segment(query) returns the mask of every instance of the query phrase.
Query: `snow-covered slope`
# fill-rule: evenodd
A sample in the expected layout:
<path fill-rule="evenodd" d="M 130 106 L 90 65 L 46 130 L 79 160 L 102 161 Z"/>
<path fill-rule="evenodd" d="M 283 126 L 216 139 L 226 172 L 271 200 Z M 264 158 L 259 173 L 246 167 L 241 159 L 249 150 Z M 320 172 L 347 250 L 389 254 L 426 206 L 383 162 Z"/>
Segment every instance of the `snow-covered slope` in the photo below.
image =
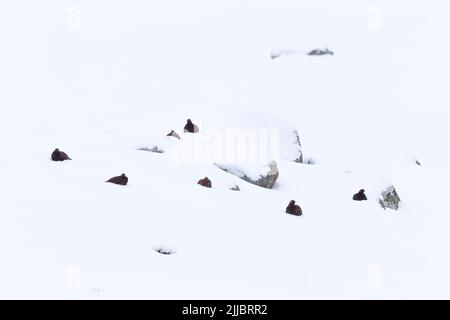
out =
<path fill-rule="evenodd" d="M 0 152 L 0 207 L 0 298 L 256 298 L 449 298 L 448 215 L 446 189 L 450 176 L 449 120 L 447 84 L 449 46 L 445 41 L 449 23 L 446 15 L 450 7 L 441 0 L 432 2 L 343 0 L 242 0 L 94 1 L 18 0 L 0 2 Z M 273 189 L 261 189 L 221 170 L 202 151 L 211 147 L 211 131 L 219 135 L 228 129 L 279 130 L 279 178 Z M 382 189 L 394 184 L 402 200 L 399 211 L 383 210 L 377 201 Z M 301 164 L 286 160 L 293 154 L 285 138 L 295 127 L 299 131 L 304 160 L 315 164 Z M 73 160 L 57 164 L 48 159 L 56 146 L 70 155 Z M 292 198 L 304 209 L 301 217 L 288 216 L 284 211 Z M 108 179 L 123 172 L 131 179 L 126 187 L 103 183 Z M 201 127 L 196 137 L 181 133 L 188 117 Z M 312 57 L 305 52 L 327 46 L 336 53 L 332 56 Z M 368 202 L 352 202 L 352 195 L 364 187 Z M 164 154 L 136 150 L 157 145 L 164 147 Z M 206 175 L 213 181 L 211 190 L 196 184 Z M 173 129 L 182 135 L 181 142 L 164 136 Z M 180 149 L 191 153 L 183 162 L 176 156 Z M 272 52 L 292 53 L 271 60 Z M 165 256 L 155 251 L 162 248 L 175 253 Z M 229 190 L 237 183 L 240 192 Z"/>

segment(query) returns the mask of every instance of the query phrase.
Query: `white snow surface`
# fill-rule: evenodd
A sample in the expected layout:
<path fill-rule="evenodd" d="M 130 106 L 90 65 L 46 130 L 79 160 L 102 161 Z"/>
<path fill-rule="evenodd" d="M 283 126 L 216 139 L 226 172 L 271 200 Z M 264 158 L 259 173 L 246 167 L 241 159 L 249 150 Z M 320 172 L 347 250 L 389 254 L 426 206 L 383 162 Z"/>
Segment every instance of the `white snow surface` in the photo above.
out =
<path fill-rule="evenodd" d="M 445 1 L 367 0 L 189 0 L 146 1 L 142 0 L 17 0 L 0 2 L 0 176 L 0 298 L 124 299 L 351 299 L 450 298 L 449 218 L 447 187 L 450 180 L 449 100 L 447 76 L 449 72 L 448 15 L 450 7 Z M 300 135 L 305 160 L 312 159 L 313 165 L 295 163 L 282 156 L 291 152 L 280 137 L 279 178 L 273 190 L 256 187 L 215 167 L 210 158 L 176 162 L 172 151 L 195 140 L 205 148 L 204 134 L 230 128 L 279 129 L 281 133 L 296 128 Z M 393 184 L 402 200 L 399 211 L 383 210 L 377 202 L 381 191 Z M 287 216 L 284 210 L 292 198 L 303 208 L 302 217 Z M 73 160 L 60 163 L 49 161 L 55 147 L 67 152 Z M 125 187 L 104 183 L 109 178 L 126 172 L 130 183 Z M 336 53 L 332 56 L 312 57 L 304 53 L 327 46 Z M 182 133 L 188 117 L 201 128 L 198 135 Z M 352 195 L 362 188 L 366 189 L 367 202 L 352 202 Z M 167 152 L 160 154 L 136 150 L 159 145 Z M 196 184 L 205 175 L 213 181 L 211 190 Z M 181 135 L 181 142 L 165 136 L 173 129 Z M 271 52 L 293 53 L 271 60 Z M 167 256 L 154 251 L 160 248 L 175 252 Z M 240 192 L 228 190 L 237 183 Z"/>

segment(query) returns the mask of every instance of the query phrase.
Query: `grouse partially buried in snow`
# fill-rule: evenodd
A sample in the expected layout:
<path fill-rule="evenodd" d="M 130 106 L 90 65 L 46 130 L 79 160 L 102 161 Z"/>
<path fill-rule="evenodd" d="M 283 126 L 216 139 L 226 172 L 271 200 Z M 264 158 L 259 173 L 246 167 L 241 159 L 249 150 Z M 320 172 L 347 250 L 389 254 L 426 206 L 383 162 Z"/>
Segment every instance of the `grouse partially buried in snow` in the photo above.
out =
<path fill-rule="evenodd" d="M 286 213 L 297 216 L 301 216 L 302 214 L 302 208 L 301 210 L 300 206 L 296 205 L 294 200 L 291 200 L 289 203 L 288 207 L 286 209 Z"/>
<path fill-rule="evenodd" d="M 180 136 L 173 130 L 168 134 L 166 135 L 172 137 L 179 139 L 180 140 L 181 140 Z"/>
<path fill-rule="evenodd" d="M 57 148 L 53 151 L 53 152 L 51 156 L 52 161 L 59 161 L 72 160 L 66 153 L 61 151 Z"/>
<path fill-rule="evenodd" d="M 360 191 L 353 196 L 353 200 L 358 201 L 363 201 L 367 200 L 367 198 L 365 194 L 365 190 L 363 189 L 360 190 Z"/>
<path fill-rule="evenodd" d="M 198 184 L 204 187 L 210 188 L 212 187 L 212 183 L 210 179 L 207 177 L 205 177 L 205 178 L 198 181 Z"/>
<path fill-rule="evenodd" d="M 184 132 L 193 133 L 198 133 L 199 131 L 199 130 L 198 126 L 194 124 L 191 120 L 192 119 L 188 119 L 186 124 L 184 128 Z"/>
<path fill-rule="evenodd" d="M 121 174 L 123 175 L 117 176 L 112 178 L 105 182 L 126 186 L 128 182 L 128 177 L 124 174 Z"/>

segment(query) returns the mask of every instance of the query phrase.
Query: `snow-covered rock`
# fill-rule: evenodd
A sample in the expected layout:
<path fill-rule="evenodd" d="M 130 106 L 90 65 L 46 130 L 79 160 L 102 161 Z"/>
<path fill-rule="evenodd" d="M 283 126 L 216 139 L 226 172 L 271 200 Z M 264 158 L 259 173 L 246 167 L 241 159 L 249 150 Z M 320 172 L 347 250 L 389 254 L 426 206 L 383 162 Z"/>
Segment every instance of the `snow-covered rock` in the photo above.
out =
<path fill-rule="evenodd" d="M 279 172 L 277 164 L 275 161 L 271 161 L 262 167 L 254 166 L 247 166 L 247 167 L 239 165 L 226 165 L 216 164 L 216 166 L 225 171 L 232 174 L 237 176 L 242 179 L 248 182 L 258 186 L 270 189 L 273 187 L 279 176 Z"/>
<path fill-rule="evenodd" d="M 308 55 L 313 56 L 333 55 L 335 53 L 327 48 L 323 49 L 315 49 L 309 52 Z"/>
<path fill-rule="evenodd" d="M 296 149 L 293 154 L 294 154 L 293 159 L 294 162 L 303 163 L 303 157 L 301 145 L 301 142 L 299 134 L 297 130 L 293 130 L 293 135 L 295 139 L 293 142 L 293 150 L 294 148 Z"/>
<path fill-rule="evenodd" d="M 400 197 L 398 195 L 394 186 L 390 186 L 384 190 L 381 194 L 381 198 L 379 200 L 380 204 L 384 209 L 389 208 L 389 209 L 398 210 L 400 201 L 401 201 Z"/>
<path fill-rule="evenodd" d="M 303 163 L 303 154 L 301 140 L 301 136 L 295 125 L 286 119 L 270 113 L 260 112 L 232 112 L 234 113 L 215 115 L 218 119 L 214 122 L 210 120 L 211 124 L 219 133 L 221 130 L 224 137 L 229 136 L 235 140 L 247 143 L 246 149 L 239 151 L 249 154 L 253 153 L 252 147 L 257 146 L 260 161 L 262 155 L 266 156 L 266 160 L 276 159 Z"/>
<path fill-rule="evenodd" d="M 137 149 L 140 151 L 152 152 L 157 153 L 164 153 L 164 150 L 158 146 L 154 146 L 152 147 L 141 147 Z"/>
<path fill-rule="evenodd" d="M 233 186 L 230 188 L 230 190 L 235 191 L 240 191 L 240 188 L 237 184 Z"/>
<path fill-rule="evenodd" d="M 137 150 L 142 151 L 144 151 L 156 153 L 160 153 L 160 154 L 168 152 L 172 150 L 175 146 L 179 145 L 180 141 L 180 140 L 175 138 L 171 136 L 162 136 L 160 137 L 155 139 L 150 143 L 146 143 L 138 147 Z"/>
<path fill-rule="evenodd" d="M 271 59 L 277 59 L 283 56 L 290 55 L 298 52 L 296 51 L 298 50 L 288 49 L 283 49 L 285 50 L 280 50 L 272 51 L 271 55 Z"/>

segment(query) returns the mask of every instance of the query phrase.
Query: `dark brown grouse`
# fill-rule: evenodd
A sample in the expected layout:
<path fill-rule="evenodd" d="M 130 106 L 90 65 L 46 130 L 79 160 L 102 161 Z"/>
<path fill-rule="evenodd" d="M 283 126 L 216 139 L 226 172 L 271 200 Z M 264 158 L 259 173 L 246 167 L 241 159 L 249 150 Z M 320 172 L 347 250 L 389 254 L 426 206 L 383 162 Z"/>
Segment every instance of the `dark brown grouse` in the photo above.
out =
<path fill-rule="evenodd" d="M 51 156 L 52 161 L 59 161 L 72 160 L 67 154 L 61 151 L 57 148 L 53 151 L 53 152 Z"/>
<path fill-rule="evenodd" d="M 127 185 L 128 181 L 128 177 L 124 174 L 123 174 L 119 176 L 117 176 L 112 178 L 105 182 L 116 184 L 119 185 Z"/>
<path fill-rule="evenodd" d="M 301 210 L 300 206 L 296 205 L 294 200 L 291 200 L 289 203 L 288 207 L 286 209 L 286 213 L 297 216 L 301 216 L 302 214 L 302 208 Z"/>
<path fill-rule="evenodd" d="M 205 177 L 205 178 L 198 181 L 198 184 L 204 187 L 210 188 L 212 187 L 212 183 L 210 179 L 207 177 Z"/>
<path fill-rule="evenodd" d="M 192 133 L 196 133 L 200 131 L 199 130 L 198 126 L 194 124 L 191 120 L 192 119 L 188 119 L 186 124 L 184 128 L 184 132 Z"/>
<path fill-rule="evenodd" d="M 362 188 L 359 192 L 353 195 L 353 200 L 358 201 L 363 201 L 367 200 L 367 198 L 365 194 L 365 190 L 363 189 Z"/>

